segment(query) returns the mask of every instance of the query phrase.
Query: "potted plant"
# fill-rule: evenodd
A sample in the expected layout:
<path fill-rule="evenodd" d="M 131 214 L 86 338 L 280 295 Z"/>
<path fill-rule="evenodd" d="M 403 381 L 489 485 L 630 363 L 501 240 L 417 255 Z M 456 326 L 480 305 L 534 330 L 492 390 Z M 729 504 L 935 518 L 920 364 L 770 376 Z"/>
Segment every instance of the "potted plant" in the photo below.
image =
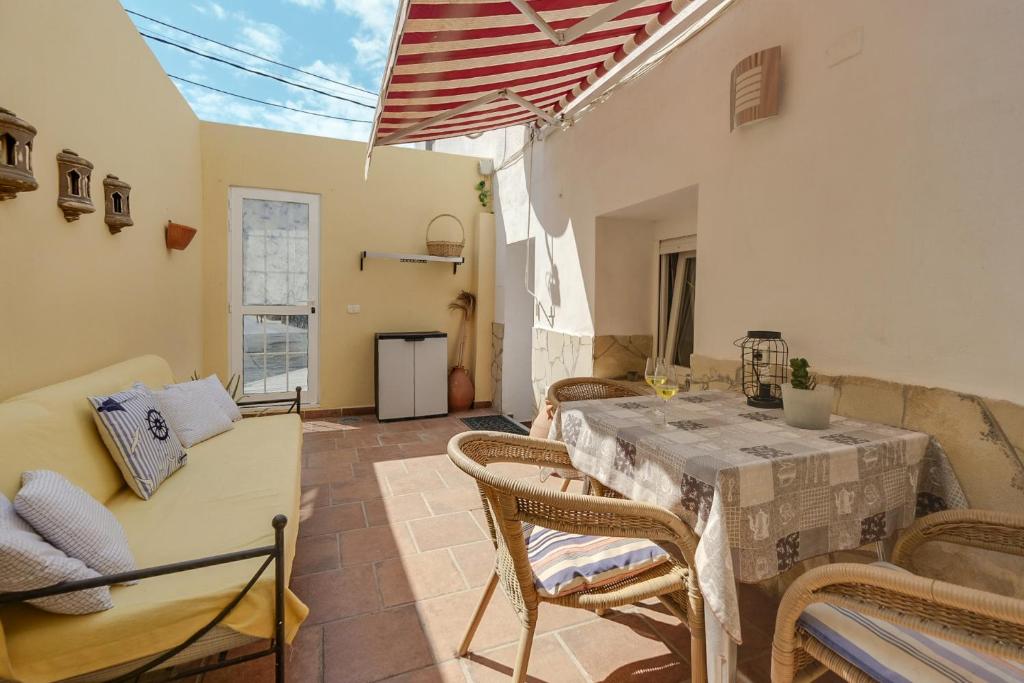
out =
<path fill-rule="evenodd" d="M 449 310 L 459 311 L 461 315 L 456 345 L 456 363 L 449 373 L 448 382 L 448 400 L 450 412 L 463 411 L 471 408 L 475 397 L 475 390 L 471 377 L 463 364 L 464 354 L 468 333 L 468 322 L 472 316 L 475 308 L 475 294 L 461 290 L 459 294 L 448 306 Z"/>
<path fill-rule="evenodd" d="M 818 386 L 816 377 L 809 372 L 809 362 L 804 358 L 794 358 L 789 361 L 791 372 L 790 382 L 782 385 L 782 393 L 785 422 L 790 426 L 807 429 L 826 429 L 829 425 L 834 389 L 829 385 Z"/>

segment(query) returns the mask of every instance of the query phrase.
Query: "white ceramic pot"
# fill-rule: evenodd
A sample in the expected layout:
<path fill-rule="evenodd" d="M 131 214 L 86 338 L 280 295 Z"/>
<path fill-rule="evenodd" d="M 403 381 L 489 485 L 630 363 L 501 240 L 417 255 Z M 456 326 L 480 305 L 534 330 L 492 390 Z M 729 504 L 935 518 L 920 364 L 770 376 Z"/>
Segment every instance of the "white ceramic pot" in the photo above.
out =
<path fill-rule="evenodd" d="M 806 429 L 823 429 L 828 428 L 834 394 L 833 387 L 826 385 L 820 385 L 811 390 L 793 388 L 790 383 L 784 383 L 782 387 L 782 395 L 784 407 L 784 417 L 787 424 L 794 427 Z"/>

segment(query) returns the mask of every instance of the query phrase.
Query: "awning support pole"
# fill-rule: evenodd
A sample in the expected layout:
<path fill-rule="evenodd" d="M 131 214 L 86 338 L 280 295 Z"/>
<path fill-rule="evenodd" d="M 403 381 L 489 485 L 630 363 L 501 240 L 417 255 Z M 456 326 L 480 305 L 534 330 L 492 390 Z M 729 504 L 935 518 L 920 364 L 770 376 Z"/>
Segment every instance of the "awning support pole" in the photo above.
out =
<path fill-rule="evenodd" d="M 613 19 L 639 5 L 644 0 L 617 0 L 611 3 L 565 30 L 556 30 L 548 23 L 529 5 L 528 0 L 509 0 L 516 8 L 557 46 L 563 46 L 571 43 L 597 27 Z"/>

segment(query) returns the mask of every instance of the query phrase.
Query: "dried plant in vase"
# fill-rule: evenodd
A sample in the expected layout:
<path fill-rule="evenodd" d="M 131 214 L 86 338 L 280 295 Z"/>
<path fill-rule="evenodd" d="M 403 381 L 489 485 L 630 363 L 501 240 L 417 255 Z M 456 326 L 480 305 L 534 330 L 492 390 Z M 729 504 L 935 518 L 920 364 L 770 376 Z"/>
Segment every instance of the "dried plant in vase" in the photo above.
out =
<path fill-rule="evenodd" d="M 467 410 L 472 406 L 475 395 L 475 390 L 471 377 L 463 365 L 465 349 L 469 332 L 468 324 L 475 310 L 476 298 L 474 294 L 463 290 L 448 306 L 450 311 L 458 311 L 461 315 L 456 344 L 456 360 L 455 365 L 450 371 L 448 381 L 448 400 L 450 412 Z"/>

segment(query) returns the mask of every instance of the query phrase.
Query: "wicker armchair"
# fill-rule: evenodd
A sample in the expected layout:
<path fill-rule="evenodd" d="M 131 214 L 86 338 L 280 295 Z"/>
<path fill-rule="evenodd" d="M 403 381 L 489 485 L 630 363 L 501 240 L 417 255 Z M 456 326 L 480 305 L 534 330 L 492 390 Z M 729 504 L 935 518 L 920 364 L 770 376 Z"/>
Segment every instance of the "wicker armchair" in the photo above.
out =
<path fill-rule="evenodd" d="M 815 568 L 797 579 L 784 595 L 779 608 L 773 646 L 772 683 L 812 680 L 829 669 L 848 681 L 867 683 L 875 680 L 807 631 L 800 619 L 807 608 L 817 602 L 833 605 L 964 647 L 987 656 L 1024 664 L 1024 600 L 965 587 L 879 566 L 852 564 L 835 564 Z M 913 552 L 925 543 L 938 541 L 1024 556 L 1024 516 L 980 510 L 948 510 L 924 517 L 907 529 L 895 545 L 891 563 L 913 572 Z"/>
<path fill-rule="evenodd" d="M 488 466 L 498 463 L 515 463 L 560 467 L 571 466 L 564 443 L 496 432 L 466 432 L 451 438 L 447 453 L 455 465 L 477 481 L 496 554 L 494 573 L 487 585 L 457 654 L 465 656 L 486 608 L 499 581 L 522 625 L 513 681 L 524 681 L 541 601 L 600 612 L 656 596 L 672 614 L 688 625 L 691 636 L 692 681 L 706 681 L 703 598 L 698 586 L 693 560 L 698 538 L 676 515 L 656 505 L 558 492 L 525 480 L 503 477 Z M 555 598 L 540 595 L 535 584 L 534 568 L 528 556 L 524 523 L 571 534 L 621 538 L 649 539 L 669 553 L 669 559 L 635 576 L 613 583 L 589 587 Z"/>
<path fill-rule="evenodd" d="M 557 381 L 550 386 L 547 393 L 546 400 L 553 407 L 555 414 L 561 402 L 629 397 L 643 395 L 643 393 L 627 385 L 611 380 L 593 377 L 574 377 Z M 584 476 L 572 468 L 551 469 L 543 468 L 542 473 L 542 478 L 551 475 L 560 477 L 564 479 L 561 489 L 563 492 L 567 490 L 572 480 L 587 480 Z M 585 490 L 590 488 L 585 484 Z"/>

